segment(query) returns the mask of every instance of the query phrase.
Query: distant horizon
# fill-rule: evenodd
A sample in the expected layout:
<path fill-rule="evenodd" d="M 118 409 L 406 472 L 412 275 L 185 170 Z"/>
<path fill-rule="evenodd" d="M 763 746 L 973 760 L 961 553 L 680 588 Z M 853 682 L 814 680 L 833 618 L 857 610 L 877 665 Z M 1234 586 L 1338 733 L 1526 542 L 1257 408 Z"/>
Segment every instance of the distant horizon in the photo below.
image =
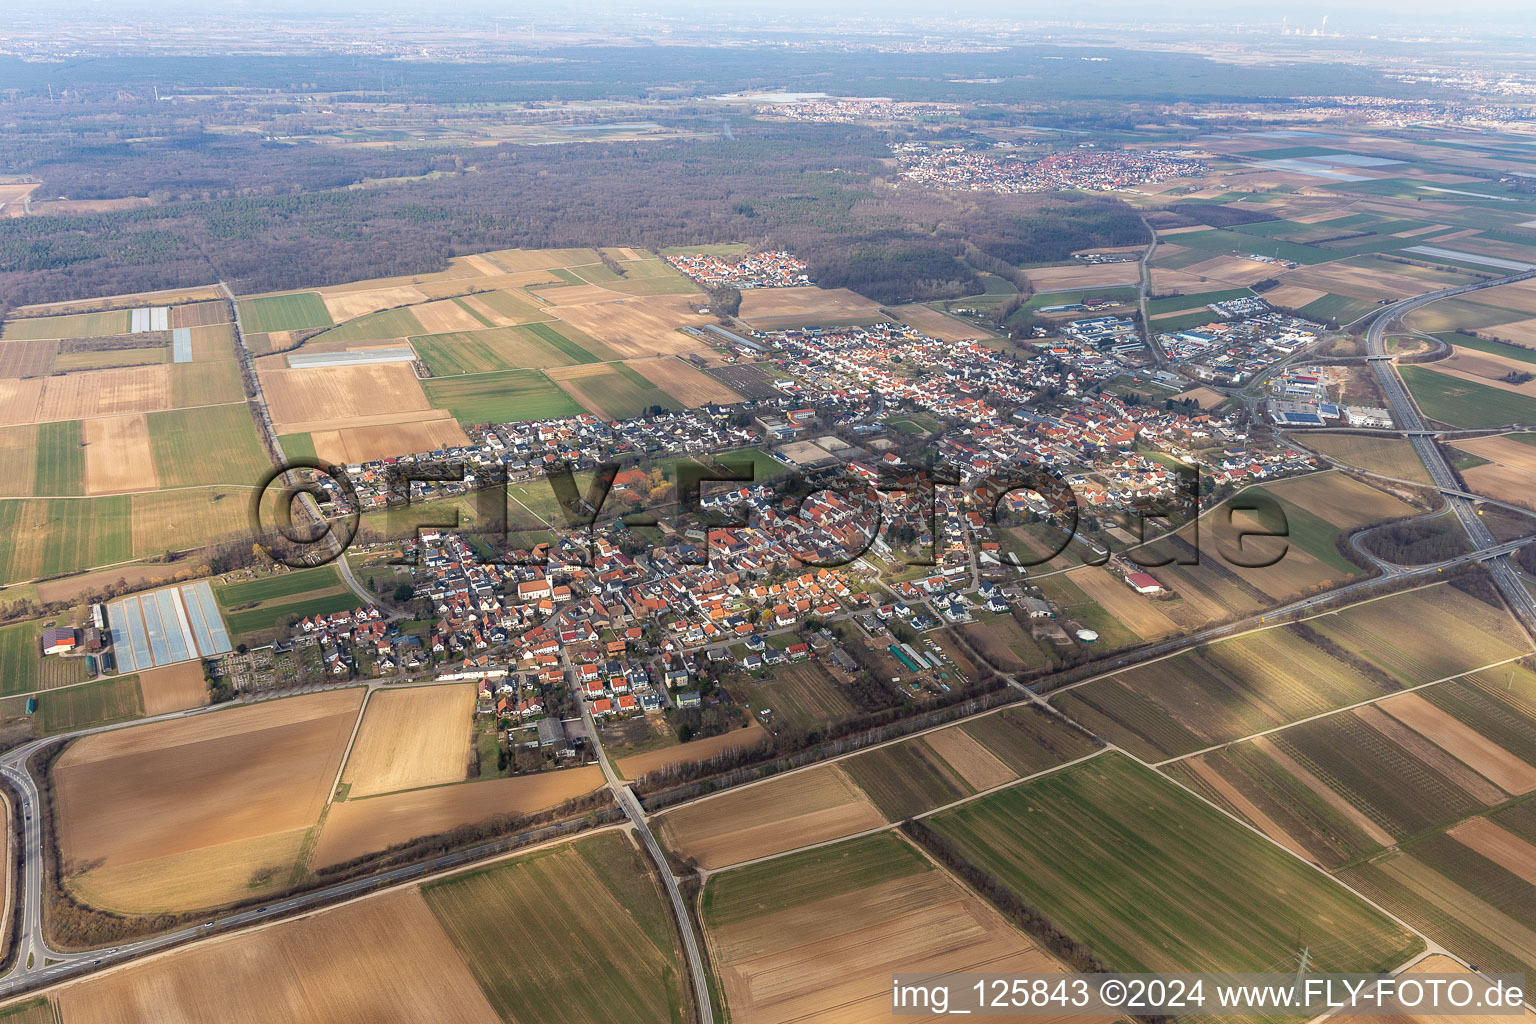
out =
<path fill-rule="evenodd" d="M 937 17 L 931 6 L 912 0 L 826 4 L 795 0 L 788 3 L 749 3 L 733 5 L 728 15 L 697 0 L 674 0 L 668 4 L 608 2 L 587 12 L 582 21 L 572 21 L 570 12 L 466 0 L 428 12 L 401 0 L 329 0 L 319 5 L 292 0 L 258 0 L 211 9 L 192 0 L 121 3 L 101 0 L 61 0 L 45 12 L 30 13 L 27 21 L 49 22 L 74 12 L 133 20 L 196 16 L 216 20 L 389 18 L 422 21 L 486 16 L 503 22 L 548 20 L 550 30 L 622 35 L 636 30 L 638 23 L 653 21 L 659 30 L 677 22 L 701 28 L 729 18 L 745 34 L 771 27 L 785 29 L 798 18 L 808 25 L 873 20 L 889 32 L 939 31 L 948 23 L 967 36 L 990 21 L 1022 26 L 1039 24 L 1092 33 L 1124 26 L 1223 29 L 1278 27 L 1285 22 L 1300 35 L 1327 24 L 1329 32 L 1354 36 L 1389 35 L 1417 31 L 1463 36 L 1514 28 L 1536 34 L 1536 11 L 1527 0 L 1476 0 L 1453 7 L 1389 0 L 1357 0 L 1345 5 L 1313 3 L 1277 6 L 1233 19 L 1231 7 L 1204 0 L 1129 6 L 1093 0 L 1065 10 L 1055 5 L 1022 5 L 1000 1 L 976 3 Z M 26 25 L 13 23 L 0 37 L 25 33 Z M 1468 25 L 1468 19 L 1499 18 L 1497 25 Z"/>

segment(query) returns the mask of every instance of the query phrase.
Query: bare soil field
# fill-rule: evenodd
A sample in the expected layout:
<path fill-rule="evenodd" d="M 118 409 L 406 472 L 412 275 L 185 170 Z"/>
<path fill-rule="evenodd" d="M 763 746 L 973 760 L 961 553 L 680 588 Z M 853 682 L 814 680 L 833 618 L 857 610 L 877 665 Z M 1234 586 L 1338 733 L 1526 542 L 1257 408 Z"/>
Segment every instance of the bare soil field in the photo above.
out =
<path fill-rule="evenodd" d="M 463 781 L 466 777 L 476 696 L 473 683 L 451 686 L 423 686 L 376 692 L 369 700 L 342 777 L 343 784 L 350 783 L 349 798 Z"/>
<path fill-rule="evenodd" d="M 1329 1018 L 1335 1024 L 1515 1024 L 1522 1021 L 1527 1024 L 1536 1018 L 1536 1011 L 1526 1008 L 1521 1015 L 1465 1014 L 1448 1014 L 1418 1013 L 1389 1014 L 1378 1012 L 1367 1014 L 1354 1014 L 1342 1013 Z M 1427 974 L 1440 975 L 1472 975 L 1471 971 L 1456 960 L 1441 954 L 1431 954 L 1397 976 L 1401 978 Z"/>
<path fill-rule="evenodd" d="M 969 785 L 977 792 L 1001 785 L 1018 777 L 1016 773 L 971 735 L 957 726 L 930 732 L 921 739 Z"/>
<path fill-rule="evenodd" d="M 993 333 L 919 303 L 913 303 L 889 308 L 903 322 L 923 333 L 941 340 L 955 342 L 992 337 Z"/>
<path fill-rule="evenodd" d="M 1476 301 L 1483 304 L 1536 314 L 1536 278 L 1488 288 L 1476 293 Z"/>
<path fill-rule="evenodd" d="M 1528 373 L 1531 369 L 1531 363 L 1505 356 L 1462 347 L 1453 347 L 1452 353 L 1448 358 L 1435 362 L 1434 367 L 1437 371 L 1469 375 L 1491 386 L 1500 386 L 1526 393 L 1527 385 L 1515 385 L 1501 379 L 1513 373 Z"/>
<path fill-rule="evenodd" d="M 806 315 L 844 315 L 858 313 L 875 313 L 878 309 L 877 303 L 848 289 L 826 289 L 814 287 L 751 289 L 743 291 L 740 314 L 741 318 L 750 322 L 755 320 Z"/>
<path fill-rule="evenodd" d="M 1472 817 L 1449 829 L 1448 834 L 1463 845 L 1486 857 L 1517 876 L 1528 881 L 1536 881 L 1536 846 L 1502 828 L 1486 817 Z"/>
<path fill-rule="evenodd" d="M 1311 433 L 1306 436 L 1306 445 L 1327 457 L 1368 472 L 1413 481 L 1427 485 L 1432 482 L 1427 471 L 1410 442 L 1403 438 L 1372 437 L 1360 435 L 1325 433 Z M 1536 448 L 1531 452 L 1536 458 Z"/>
<path fill-rule="evenodd" d="M 712 869 L 847 836 L 886 824 L 886 819 L 836 764 L 819 766 L 669 811 L 659 819 L 668 846 Z"/>
<path fill-rule="evenodd" d="M 203 301 L 174 306 L 170 312 L 170 320 L 172 328 L 187 328 L 211 326 L 230 322 L 230 307 L 226 301 Z"/>
<path fill-rule="evenodd" d="M 203 706 L 208 703 L 209 693 L 199 660 L 193 660 L 166 667 L 139 672 L 140 687 L 144 701 L 146 716 L 154 716 L 174 711 Z"/>
<path fill-rule="evenodd" d="M 1173 396 L 1176 401 L 1195 401 L 1202 410 L 1209 410 L 1227 400 L 1227 396 L 1210 388 L 1204 387 L 1197 387 Z"/>
<path fill-rule="evenodd" d="M 716 354 L 714 350 L 697 339 L 678 330 L 682 326 L 702 326 L 713 321 L 711 317 L 697 313 L 694 305 L 685 295 L 628 297 L 573 306 L 559 306 L 554 311 L 559 318 L 607 346 L 623 360 L 658 355 L 687 355 L 694 352 L 708 359 Z"/>
<path fill-rule="evenodd" d="M 1375 267 L 1364 267 L 1344 262 L 1331 262 L 1297 269 L 1286 273 L 1279 279 L 1283 285 L 1307 287 L 1342 295 L 1369 300 L 1404 298 L 1435 290 L 1433 283 L 1425 280 Z"/>
<path fill-rule="evenodd" d="M 98 591 L 108 584 L 121 580 L 134 585 L 170 582 L 173 575 L 186 566 L 182 563 L 173 562 L 141 565 L 128 565 L 110 568 L 91 573 L 43 582 L 37 585 L 39 600 L 45 603 L 79 600 L 82 596 Z"/>
<path fill-rule="evenodd" d="M 479 260 L 501 268 L 503 272 L 511 273 L 571 267 L 598 263 L 599 259 L 595 251 L 586 248 L 537 250 L 517 249 L 502 250 L 481 254 Z"/>
<path fill-rule="evenodd" d="M 708 759 L 726 751 L 753 746 L 765 740 L 768 734 L 754 718 L 749 728 L 736 729 L 714 736 L 696 739 L 689 742 L 617 759 L 614 765 L 625 779 L 638 779 L 648 773 L 676 764 L 691 763 Z"/>
<path fill-rule="evenodd" d="M 624 297 L 624 294 L 597 284 L 575 284 L 538 290 L 538 297 L 557 307 L 577 306 L 618 300 Z"/>
<path fill-rule="evenodd" d="M 1511 795 L 1520 795 L 1536 789 L 1536 768 L 1517 757 L 1416 693 L 1405 693 L 1380 701 L 1377 707 L 1435 744 Z"/>
<path fill-rule="evenodd" d="M 357 463 L 389 456 L 430 451 L 447 446 L 468 445 L 470 440 L 450 414 L 439 412 L 437 418 L 370 426 L 360 426 L 312 432 L 312 441 L 318 458 L 338 464 Z"/>
<path fill-rule="evenodd" d="M 1181 632 L 1181 627 L 1165 614 L 1157 601 L 1137 593 L 1120 578 L 1099 567 L 1085 566 L 1069 571 L 1067 578 L 1078 585 L 1087 595 L 1128 628 L 1144 639 L 1151 640 Z"/>
<path fill-rule="evenodd" d="M 1499 500 L 1529 508 L 1536 509 L 1536 476 L 1528 471 L 1493 463 L 1464 470 L 1462 474 L 1467 486 L 1474 492 Z"/>
<path fill-rule="evenodd" d="M 1486 375 L 1489 371 L 1485 363 L 1480 360 L 1466 360 L 1456 361 L 1459 357 L 1452 358 L 1434 364 L 1434 372 L 1458 379 L 1500 390 L 1536 398 L 1536 380 L 1516 384 Z M 1479 372 L 1474 372 L 1467 367 L 1477 366 Z M 1499 357 L 1486 357 L 1494 360 Z"/>
<path fill-rule="evenodd" d="M 434 834 L 502 814 L 534 813 L 597 790 L 605 784 L 600 767 L 590 766 L 518 777 L 477 781 L 339 802 L 331 806 L 314 853 L 312 866 L 319 868 L 346 861 L 419 836 Z"/>
<path fill-rule="evenodd" d="M 1529 445 L 1516 440 L 1507 435 L 1490 435 L 1481 437 L 1455 440 L 1453 446 L 1464 451 L 1495 463 L 1522 471 L 1536 473 L 1536 445 Z"/>
<path fill-rule="evenodd" d="M 1182 270 L 1168 269 L 1154 266 L 1151 270 L 1151 293 L 1160 296 L 1179 294 L 1198 294 L 1211 291 L 1219 290 L 1225 286 L 1223 282 Z"/>
<path fill-rule="evenodd" d="M 1323 290 L 1297 285 L 1283 284 L 1263 293 L 1262 297 L 1271 304 L 1290 309 L 1298 309 L 1329 294 Z"/>
<path fill-rule="evenodd" d="M 1137 263 L 1108 263 L 1027 269 L 1026 273 L 1036 292 L 1042 292 L 1138 284 L 1139 270 Z"/>
<path fill-rule="evenodd" d="M 1267 278 L 1274 277 L 1277 269 L 1274 265 L 1227 254 L 1184 268 L 1186 273 L 1206 277 L 1235 286 L 1248 286 Z"/>
<path fill-rule="evenodd" d="M 889 1019 L 891 1012 L 890 976 L 894 971 L 1057 973 L 1061 965 L 943 871 L 931 868 L 815 900 L 784 905 L 769 897 L 759 915 L 708 929 L 708 941 L 732 1020 L 743 1024 L 789 1021 L 840 1024 Z M 937 1021 L 944 1017 L 917 1015 L 912 1020 Z"/>
<path fill-rule="evenodd" d="M 1536 318 L 1528 318 L 1500 324 L 1487 328 L 1478 328 L 1479 335 L 1490 337 L 1527 348 L 1536 348 Z"/>
<path fill-rule="evenodd" d="M 1506 800 L 1506 794 L 1469 766 L 1420 734 L 1406 727 L 1399 720 L 1372 704 L 1347 713 L 1366 724 L 1379 735 L 1389 740 L 1411 757 L 1432 767 L 1473 799 L 1485 806 L 1493 806 Z"/>
<path fill-rule="evenodd" d="M 437 1021 L 459 1024 L 497 1024 L 499 1018 L 416 888 L 403 889 L 299 919 L 224 937 L 59 988 L 57 998 L 62 1018 L 72 1024 L 188 1024 L 216 1020 L 232 1024 L 264 1024 L 271 1021 L 327 1021 L 336 1024 Z"/>
<path fill-rule="evenodd" d="M 1271 493 L 1315 514 L 1343 530 L 1394 517 L 1411 514 L 1413 509 L 1396 497 L 1338 472 L 1323 472 L 1266 484 L 1266 489 Z"/>
<path fill-rule="evenodd" d="M 346 689 L 221 711 L 190 719 L 150 724 L 85 737 L 72 745 L 56 763 L 59 840 L 66 876 L 88 868 L 140 862 L 150 872 L 153 860 L 242 839 L 251 839 L 313 826 L 325 804 L 361 701 L 361 689 Z"/>
<path fill-rule="evenodd" d="M 357 291 L 320 290 L 320 295 L 333 320 L 338 324 L 380 310 L 423 302 L 427 299 L 418 288 L 410 285 Z"/>
<path fill-rule="evenodd" d="M 142 490 L 156 490 L 159 485 L 150 446 L 148 424 L 143 413 L 122 416 L 84 420 L 83 424 L 85 492 L 90 495 L 108 494 Z"/>
<path fill-rule="evenodd" d="M 100 866 L 67 879 L 67 889 L 78 899 L 91 906 L 108 911 L 127 914 L 160 914 L 215 907 L 271 894 L 287 886 L 312 828 L 297 829 L 195 849 L 147 861 Z"/>
<path fill-rule="evenodd" d="M 574 365 L 549 367 L 545 368 L 545 375 L 556 382 L 608 375 L 615 372 L 613 368 L 606 363 L 595 362 Z M 645 360 L 635 360 L 640 363 Z"/>
<path fill-rule="evenodd" d="M 413 307 L 411 311 L 416 317 L 427 334 L 433 334 L 482 329 L 485 325 L 463 307 L 451 299 L 444 299 Z"/>
<path fill-rule="evenodd" d="M 653 359 L 631 360 L 627 365 L 651 381 L 676 400 L 689 408 L 695 408 L 709 403 L 729 404 L 741 401 L 742 397 L 721 382 L 681 359 L 670 357 Z"/>
<path fill-rule="evenodd" d="M 356 421 L 381 415 L 388 411 L 401 412 L 423 411 L 431 408 L 409 364 L 391 363 L 258 371 L 271 416 L 280 433 L 298 432 L 297 424 L 330 424 L 332 429 L 361 425 Z M 310 426 L 304 429 L 324 429 Z"/>
<path fill-rule="evenodd" d="M 87 371 L 60 376 L 22 380 L 0 379 L 0 426 L 158 411 L 171 408 L 171 364 L 156 365 Z"/>

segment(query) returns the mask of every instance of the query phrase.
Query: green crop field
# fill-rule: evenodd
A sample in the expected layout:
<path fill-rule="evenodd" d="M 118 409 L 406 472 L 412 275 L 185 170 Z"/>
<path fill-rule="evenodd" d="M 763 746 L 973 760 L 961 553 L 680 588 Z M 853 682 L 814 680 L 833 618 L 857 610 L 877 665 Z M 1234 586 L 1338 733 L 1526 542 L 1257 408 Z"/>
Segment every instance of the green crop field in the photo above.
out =
<path fill-rule="evenodd" d="M 932 864 L 912 846 L 892 833 L 880 833 L 712 875 L 702 895 L 702 918 L 712 929 L 758 917 L 770 908 L 774 913 L 867 888 L 879 883 L 935 870 Z"/>
<path fill-rule="evenodd" d="M 1012 890 L 1069 935 L 1088 946 L 1115 971 L 1284 971 L 1292 968 L 1298 942 L 1313 948 L 1312 966 L 1319 971 L 1383 971 L 1397 966 L 1423 947 L 1422 941 L 1301 860 L 1268 842 L 1155 773 L 1118 754 L 1108 754 L 1022 785 L 1006 789 L 937 815 L 927 822 L 975 865 Z"/>
<path fill-rule="evenodd" d="M 1436 336 L 1456 347 L 1469 349 L 1529 363 L 1536 363 L 1536 350 L 1489 339 L 1475 338 L 1468 335 L 1454 332 L 1442 332 Z"/>
<path fill-rule="evenodd" d="M 230 635 L 237 640 L 265 637 L 275 632 L 279 622 L 288 617 L 303 617 L 352 610 L 362 606 L 363 602 L 349 590 L 337 594 L 308 596 L 301 600 L 279 604 L 264 604 L 255 608 L 227 613 L 225 619 Z"/>
<path fill-rule="evenodd" d="M 512 370 L 476 375 L 460 379 L 429 379 L 421 382 L 425 393 L 435 407 L 448 410 L 460 423 L 515 422 L 568 417 L 583 412 L 578 403 L 537 370 Z"/>
<path fill-rule="evenodd" d="M 380 311 L 352 319 L 317 336 L 314 340 L 328 342 L 384 341 L 424 334 L 425 330 L 410 309 L 404 307 Z"/>
<path fill-rule="evenodd" d="M 127 334 L 130 326 L 130 314 L 128 310 L 109 311 L 30 318 L 15 318 L 7 320 L 0 336 L 5 340 L 29 340 L 100 337 Z"/>
<path fill-rule="evenodd" d="M 215 584 L 214 594 L 225 616 L 226 623 L 232 636 L 247 637 L 264 635 L 272 631 L 279 620 L 289 615 L 303 616 L 332 613 L 361 607 L 362 602 L 344 583 L 335 566 L 329 565 L 229 584 Z"/>
<path fill-rule="evenodd" d="M 0 1010 L 0 1020 L 8 1024 L 56 1024 L 57 1017 L 48 998 L 39 998 Z"/>
<path fill-rule="evenodd" d="M 409 339 L 412 347 L 434 376 L 473 374 L 508 369 L 511 365 L 487 344 L 487 335 L 512 332 L 516 328 L 497 328 L 489 331 L 467 331 L 413 337 Z M 536 362 L 531 360 L 523 364 L 529 366 L 558 365 L 552 362 Z"/>
<path fill-rule="evenodd" d="M 1304 317 L 1347 324 L 1378 308 L 1378 304 L 1364 299 L 1359 299 L 1330 293 L 1301 307 L 1298 311 Z"/>
<path fill-rule="evenodd" d="M 125 561 L 133 557 L 129 496 L 122 495 L 96 498 L 43 498 L 0 501 L 0 535 L 10 539 L 0 547 L 0 584 Z"/>
<path fill-rule="evenodd" d="M 319 293 L 302 292 L 291 294 L 239 300 L 240 323 L 245 332 L 258 333 L 325 327 L 334 323 Z"/>
<path fill-rule="evenodd" d="M 463 297 L 455 297 L 451 301 L 457 306 L 481 324 L 484 328 L 491 328 L 497 325 L 465 301 Z"/>
<path fill-rule="evenodd" d="M 663 260 L 624 261 L 619 264 L 624 271 L 623 277 L 616 275 L 605 265 L 599 263 L 574 268 L 573 272 L 585 281 L 626 294 L 643 295 L 687 294 L 699 291 L 698 286 Z"/>
<path fill-rule="evenodd" d="M 1393 692 L 1400 684 L 1386 676 L 1366 674 L 1310 643 L 1305 627 L 1284 626 L 1220 642 L 1131 669 L 1072 690 L 1054 700 L 1062 710 L 1097 733 L 1140 756 L 1155 761 L 1238 739 L 1316 714 Z"/>
<path fill-rule="evenodd" d="M 84 458 L 82 424 L 78 420 L 38 423 L 35 479 L 35 493 L 40 496 L 76 496 L 84 493 Z"/>
<path fill-rule="evenodd" d="M 104 678 L 88 683 L 46 693 L 38 697 L 38 711 L 41 732 L 51 734 L 125 721 L 143 716 L 145 712 L 137 675 Z"/>
<path fill-rule="evenodd" d="M 244 403 L 197 407 L 147 414 L 151 450 L 160 487 L 165 488 L 223 483 L 258 486 L 272 467 L 258 436 L 250 411 Z"/>
<path fill-rule="evenodd" d="M 1433 482 L 1411 442 L 1402 438 L 1369 436 L 1335 433 L 1309 433 L 1304 441 L 1307 446 L 1324 455 L 1367 472 L 1411 480 L 1427 485 Z"/>
<path fill-rule="evenodd" d="M 308 433 L 280 435 L 278 441 L 285 456 L 290 460 L 305 459 L 318 461 L 312 435 Z"/>
<path fill-rule="evenodd" d="M 1190 249 L 1196 249 L 1211 253 L 1222 252 L 1250 253 L 1288 260 L 1304 265 L 1324 263 L 1338 258 L 1338 254 L 1321 248 L 1252 235 L 1233 230 L 1213 229 L 1205 231 L 1180 233 L 1169 240 Z"/>
<path fill-rule="evenodd" d="M 45 627 L 44 620 L 23 622 L 0 627 L 0 694 L 26 693 L 79 683 L 87 678 L 85 659 L 41 655 L 38 641 Z"/>
<path fill-rule="evenodd" d="M 1207 324 L 1222 321 L 1223 317 L 1209 310 L 1198 310 L 1194 312 L 1149 319 L 1149 326 L 1155 333 L 1176 333 L 1199 328 Z"/>
<path fill-rule="evenodd" d="M 688 1018 L 687 977 L 661 891 L 631 840 L 609 832 L 422 886 L 422 894 L 461 955 L 493 1008 L 506 1020 L 597 1022 L 615 1021 L 682 1022 Z"/>
<path fill-rule="evenodd" d="M 535 304 L 520 295 L 505 291 L 476 292 L 474 298 L 503 316 L 523 322 L 530 322 L 548 319 L 547 315 Z"/>
<path fill-rule="evenodd" d="M 1148 304 L 1148 315 L 1154 317 L 1165 314 L 1205 307 L 1210 304 L 1245 297 L 1251 297 L 1253 293 L 1247 288 L 1243 287 L 1193 294 L 1172 296 L 1150 300 Z"/>
<path fill-rule="evenodd" d="M 173 364 L 169 367 L 172 387 L 172 407 L 179 408 L 215 404 L 230 404 L 243 403 L 245 399 L 239 364 L 233 358 L 202 362 Z"/>
<path fill-rule="evenodd" d="M 610 364 L 612 372 L 591 376 L 573 378 L 564 382 L 594 414 L 612 419 L 626 419 L 645 415 L 654 405 L 668 411 L 680 411 L 683 406 L 647 379 L 620 363 Z"/>
<path fill-rule="evenodd" d="M 1427 417 L 1450 425 L 1469 428 L 1495 427 L 1510 424 L 1536 424 L 1536 399 L 1519 394 L 1448 376 L 1420 366 L 1406 365 L 1399 368 L 1404 380 L 1418 405 Z"/>
<path fill-rule="evenodd" d="M 1437 585 L 1396 594 L 1383 599 L 1355 605 L 1337 614 L 1309 620 L 1308 627 L 1412 686 L 1445 678 L 1530 652 L 1530 644 L 1509 614 L 1449 585 Z M 1404 623 L 1412 623 L 1413 629 L 1403 630 Z"/>
<path fill-rule="evenodd" d="M 1405 319 L 1407 326 L 1429 333 L 1436 333 L 1461 329 L 1472 330 L 1494 328 L 1498 325 L 1525 318 L 1528 314 L 1512 311 L 1462 298 L 1446 298 L 1410 312 Z"/>
<path fill-rule="evenodd" d="M 295 570 L 230 584 L 214 584 L 214 593 L 221 607 L 228 609 L 255 602 L 266 602 L 308 593 L 330 593 L 344 585 L 334 564 L 310 569 Z"/>
<path fill-rule="evenodd" d="M 1023 777 L 1091 753 L 1098 746 L 1091 737 L 1063 723 L 1061 719 L 1034 705 L 1019 705 L 968 720 L 957 727 L 978 741 L 1016 773 Z"/>
<path fill-rule="evenodd" d="M 607 354 L 607 349 L 571 328 L 562 325 L 535 323 L 526 325 L 412 337 L 410 343 L 436 376 L 483 373 L 501 370 L 538 368 L 593 363 L 599 359 L 586 349 L 591 346 Z"/>

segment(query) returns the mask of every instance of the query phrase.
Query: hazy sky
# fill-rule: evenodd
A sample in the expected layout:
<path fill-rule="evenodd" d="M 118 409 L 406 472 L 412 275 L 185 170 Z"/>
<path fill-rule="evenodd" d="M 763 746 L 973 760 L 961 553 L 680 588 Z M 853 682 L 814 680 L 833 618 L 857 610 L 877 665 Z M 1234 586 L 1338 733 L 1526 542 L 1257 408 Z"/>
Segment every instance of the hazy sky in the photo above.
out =
<path fill-rule="evenodd" d="M 1536 32 L 1536 0 L 1348 0 L 1342 3 L 1312 2 L 1234 8 L 1229 0 L 1158 0 L 1130 3 L 1107 0 L 1074 0 L 1070 3 L 1029 0 L 976 0 L 936 4 L 931 0 L 727 0 L 597 0 L 578 7 L 494 0 L 444 0 L 425 6 L 418 0 L 235 0 L 210 4 L 203 0 L 56 0 L 44 9 L 56 16 L 66 10 L 89 10 L 101 17 L 138 19 L 195 14 L 310 16 L 332 14 L 365 17 L 387 13 L 393 21 L 414 16 L 427 24 L 435 18 L 474 14 L 575 24 L 599 32 L 616 16 L 626 23 L 653 17 L 659 24 L 680 20 L 716 24 L 732 20 L 747 28 L 759 21 L 820 23 L 832 19 L 860 18 L 873 22 L 943 24 L 946 19 L 1066 22 L 1093 24 L 1136 22 L 1278 24 L 1284 14 L 1292 25 L 1317 23 L 1328 14 L 1330 28 L 1355 33 L 1384 32 L 1417 22 L 1428 28 L 1476 29 L 1480 17 Z M 0 35 L 8 19 L 31 20 L 18 4 L 0 18 Z"/>

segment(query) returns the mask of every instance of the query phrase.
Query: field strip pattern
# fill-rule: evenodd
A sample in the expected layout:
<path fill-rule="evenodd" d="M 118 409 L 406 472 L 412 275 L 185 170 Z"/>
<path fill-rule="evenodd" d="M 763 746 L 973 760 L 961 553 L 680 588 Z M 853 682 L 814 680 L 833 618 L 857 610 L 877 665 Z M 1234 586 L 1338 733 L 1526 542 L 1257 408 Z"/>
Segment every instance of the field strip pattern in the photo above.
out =
<path fill-rule="evenodd" d="M 177 664 L 197 657 L 226 653 L 233 648 L 206 581 L 177 588 L 167 588 L 151 593 L 126 597 L 107 606 L 109 633 L 120 671 L 131 672 Z"/>
<path fill-rule="evenodd" d="M 417 358 L 413 349 L 407 345 L 370 348 L 345 351 L 294 353 L 287 356 L 288 366 L 293 369 L 377 363 L 412 362 Z"/>

